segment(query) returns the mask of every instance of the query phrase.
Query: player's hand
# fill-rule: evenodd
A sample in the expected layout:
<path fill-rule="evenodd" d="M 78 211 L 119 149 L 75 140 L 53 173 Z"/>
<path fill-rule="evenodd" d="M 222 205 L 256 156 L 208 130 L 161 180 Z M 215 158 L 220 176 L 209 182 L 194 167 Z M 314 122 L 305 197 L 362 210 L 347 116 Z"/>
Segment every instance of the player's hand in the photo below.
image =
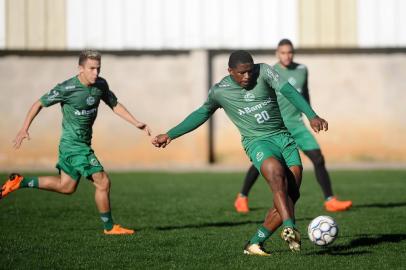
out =
<path fill-rule="evenodd" d="M 171 138 L 166 134 L 160 134 L 153 138 L 152 141 L 151 141 L 154 146 L 159 147 L 165 148 L 171 141 Z"/>
<path fill-rule="evenodd" d="M 136 127 L 140 129 L 140 130 L 144 130 L 147 134 L 149 136 L 151 136 L 151 131 L 147 124 L 140 122 L 139 121 L 136 125 Z"/>
<path fill-rule="evenodd" d="M 316 117 L 310 120 L 310 125 L 313 130 L 317 133 L 322 130 L 327 131 L 328 129 L 328 123 L 325 119 L 321 118 L 318 116 L 316 116 Z"/>
<path fill-rule="evenodd" d="M 21 145 L 23 140 L 26 139 L 30 140 L 30 138 L 29 133 L 25 130 L 20 130 L 17 134 L 14 140 L 13 141 L 13 148 L 16 149 L 20 148 Z"/>

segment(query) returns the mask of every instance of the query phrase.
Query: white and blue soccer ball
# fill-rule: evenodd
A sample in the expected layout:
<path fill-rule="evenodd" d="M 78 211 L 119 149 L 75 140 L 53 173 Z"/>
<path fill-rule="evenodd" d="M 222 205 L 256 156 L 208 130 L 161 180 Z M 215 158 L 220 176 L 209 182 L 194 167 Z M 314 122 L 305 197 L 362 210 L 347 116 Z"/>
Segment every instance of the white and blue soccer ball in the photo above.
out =
<path fill-rule="evenodd" d="M 326 246 L 334 242 L 338 235 L 338 225 L 332 217 L 328 216 L 318 216 L 309 223 L 308 228 L 308 234 L 310 241 L 319 246 Z"/>

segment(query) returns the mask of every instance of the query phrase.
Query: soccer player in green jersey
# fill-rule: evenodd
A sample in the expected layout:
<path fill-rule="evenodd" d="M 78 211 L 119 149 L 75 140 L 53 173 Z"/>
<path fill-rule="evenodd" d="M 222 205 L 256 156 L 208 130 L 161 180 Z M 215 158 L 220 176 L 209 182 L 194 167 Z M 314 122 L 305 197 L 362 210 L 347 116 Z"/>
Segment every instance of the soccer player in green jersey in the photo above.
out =
<path fill-rule="evenodd" d="M 244 248 L 244 254 L 267 256 L 271 255 L 263 247 L 264 243 L 279 226 L 283 225 L 281 236 L 288 244 L 291 251 L 299 251 L 301 242 L 300 235 L 295 226 L 294 203 L 299 199 L 299 190 L 302 174 L 301 160 L 295 142 L 290 135 L 283 122 L 277 101 L 277 92 L 282 94 L 310 119 L 310 124 L 315 131 L 327 130 L 328 125 L 325 120 L 317 116 L 302 96 L 273 68 L 266 64 L 255 64 L 250 54 L 245 51 L 235 51 L 229 56 L 229 76 L 225 77 L 210 89 L 206 102 L 183 121 L 165 134 L 160 134 L 151 141 L 157 147 L 165 147 L 173 140 L 197 128 L 210 118 L 217 109 L 223 108 L 227 115 L 240 131 L 243 146 L 248 156 L 267 181 L 274 195 L 274 208 L 270 209 L 263 223 Z"/>
<path fill-rule="evenodd" d="M 330 178 L 325 166 L 324 158 L 321 152 L 320 147 L 315 138 L 306 127 L 303 121 L 301 111 L 299 110 L 282 95 L 278 95 L 278 101 L 282 116 L 285 124 L 300 149 L 310 159 L 314 166 L 316 178 L 324 194 L 325 199 L 324 206 L 327 211 L 334 212 L 348 210 L 352 205 L 352 201 L 339 201 L 333 194 Z M 281 75 L 287 79 L 310 104 L 308 85 L 308 72 L 306 66 L 293 61 L 294 53 L 294 48 L 292 42 L 287 39 L 282 39 L 278 45 L 276 53 L 279 62 L 274 65 L 274 69 Z M 249 212 L 248 199 L 248 195 L 250 190 L 259 176 L 259 172 L 253 164 L 247 172 L 243 186 L 234 203 L 235 208 L 237 212 L 244 213 Z"/>
<path fill-rule="evenodd" d="M 26 117 L 22 127 L 14 139 L 14 146 L 17 150 L 21 145 L 24 139 L 29 139 L 29 128 L 32 122 L 42 108 L 60 103 L 63 117 L 62 122 L 62 134 L 59 146 L 59 159 L 56 166 L 59 171 L 59 176 L 50 176 L 28 177 L 13 173 L 2 187 L 0 195 L 0 199 L 6 196 L 11 192 L 21 188 L 34 188 L 66 194 L 72 194 L 76 189 L 82 175 L 92 181 L 95 187 L 95 200 L 104 228 L 104 234 L 133 234 L 134 230 L 124 228 L 113 222 L 110 205 L 110 179 L 91 147 L 92 127 L 97 115 L 99 105 L 101 100 L 111 108 L 113 112 L 136 127 L 146 132 L 150 137 L 150 131 L 147 125 L 139 121 L 119 102 L 114 94 L 109 88 L 107 81 L 99 76 L 101 64 L 101 56 L 97 51 L 88 50 L 82 52 L 79 57 L 79 74 L 57 85 L 33 104 Z"/>

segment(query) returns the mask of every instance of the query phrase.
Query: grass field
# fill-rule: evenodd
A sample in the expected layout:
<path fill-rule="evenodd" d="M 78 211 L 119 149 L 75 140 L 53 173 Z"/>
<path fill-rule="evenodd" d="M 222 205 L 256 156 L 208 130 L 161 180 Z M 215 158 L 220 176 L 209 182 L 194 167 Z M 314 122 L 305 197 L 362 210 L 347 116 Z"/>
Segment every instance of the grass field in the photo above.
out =
<path fill-rule="evenodd" d="M 339 224 L 340 234 L 335 243 L 327 248 L 317 247 L 310 243 L 305 233 L 307 225 L 313 217 L 327 213 L 323 210 L 321 192 L 311 172 L 305 172 L 301 198 L 297 207 L 298 226 L 304 237 L 301 254 L 291 253 L 284 242 L 275 233 L 266 244 L 273 256 L 267 258 L 247 256 L 242 254 L 244 244 L 262 221 L 265 214 L 272 201 L 272 196 L 263 180 L 259 181 L 252 191 L 250 199 L 251 212 L 246 215 L 237 214 L 233 208 L 233 201 L 241 185 L 243 173 L 111 173 L 113 215 L 117 223 L 137 229 L 137 233 L 132 236 L 106 236 L 102 234 L 101 226 L 93 198 L 93 187 L 87 180 L 82 180 L 76 193 L 70 196 L 35 190 L 20 190 L 0 202 L 0 268 L 7 269 L 234 269 L 406 269 L 406 171 L 333 171 L 332 175 L 335 191 L 344 199 L 349 198 L 354 201 L 354 208 L 347 212 L 331 214 Z"/>

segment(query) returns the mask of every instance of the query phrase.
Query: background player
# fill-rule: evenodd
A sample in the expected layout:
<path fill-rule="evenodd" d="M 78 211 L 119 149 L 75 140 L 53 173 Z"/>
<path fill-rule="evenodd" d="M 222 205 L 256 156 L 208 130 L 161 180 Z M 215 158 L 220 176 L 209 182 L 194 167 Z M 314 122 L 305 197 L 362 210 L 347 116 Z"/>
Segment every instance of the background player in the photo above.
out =
<path fill-rule="evenodd" d="M 300 251 L 300 235 L 295 227 L 294 203 L 298 200 L 302 169 L 297 147 L 283 123 L 276 97 L 276 92 L 282 93 L 310 119 L 310 123 L 314 131 L 327 130 L 327 122 L 317 116 L 300 94 L 270 66 L 266 64 L 254 64 L 252 57 L 247 51 L 236 51 L 231 54 L 229 60 L 229 76 L 225 77 L 210 89 L 207 101 L 198 109 L 192 113 L 182 122 L 170 130 L 165 134 L 161 134 L 155 137 L 152 142 L 156 147 L 165 147 L 173 140 L 195 129 L 207 121 L 218 108 L 223 108 L 231 120 L 237 127 L 241 133 L 243 146 L 247 154 L 264 177 L 271 188 L 274 195 L 274 208 L 270 209 L 263 224 L 247 244 L 244 250 L 244 254 L 268 256 L 268 252 L 264 250 L 263 244 L 280 225 L 284 226 L 281 236 L 288 244 L 292 251 Z"/>
<path fill-rule="evenodd" d="M 316 178 L 324 194 L 325 199 L 324 206 L 327 211 L 335 212 L 336 211 L 344 211 L 352 207 L 352 201 L 339 201 L 333 194 L 330 178 L 325 166 L 325 162 L 319 146 L 315 138 L 306 127 L 303 121 L 301 111 L 296 108 L 293 104 L 282 95 L 278 95 L 278 101 L 282 116 L 286 126 L 296 142 L 300 150 L 310 159 L 314 166 Z M 297 89 L 310 104 L 308 85 L 308 74 L 307 67 L 299 63 L 293 62 L 294 50 L 292 42 L 287 39 L 282 39 L 278 45 L 276 53 L 279 62 L 274 65 L 274 69 L 285 78 Z M 259 176 L 259 172 L 253 164 L 247 172 L 241 191 L 237 196 L 234 205 L 237 212 L 245 213 L 249 212 L 248 199 L 249 192 Z"/>
<path fill-rule="evenodd" d="M 33 104 L 27 115 L 23 125 L 14 140 L 14 147 L 18 149 L 24 139 L 30 139 L 28 131 L 32 122 L 42 108 L 60 103 L 63 116 L 62 125 L 62 134 L 59 146 L 59 160 L 56 166 L 61 175 L 55 176 L 26 177 L 13 173 L 2 187 L 0 199 L 6 196 L 11 192 L 21 188 L 34 188 L 52 191 L 64 194 L 72 194 L 76 189 L 82 175 L 92 181 L 95 187 L 95 199 L 104 227 L 104 234 L 134 234 L 133 230 L 123 228 L 119 225 L 114 223 L 111 213 L 109 193 L 110 189 L 110 179 L 91 148 L 92 127 L 97 115 L 100 100 L 104 101 L 116 114 L 138 128 L 146 132 L 150 137 L 150 131 L 147 125 L 135 119 L 129 111 L 119 102 L 114 94 L 109 88 L 107 81 L 99 76 L 101 64 L 101 55 L 95 51 L 88 50 L 82 52 L 79 57 L 79 74 L 59 84 Z"/>

